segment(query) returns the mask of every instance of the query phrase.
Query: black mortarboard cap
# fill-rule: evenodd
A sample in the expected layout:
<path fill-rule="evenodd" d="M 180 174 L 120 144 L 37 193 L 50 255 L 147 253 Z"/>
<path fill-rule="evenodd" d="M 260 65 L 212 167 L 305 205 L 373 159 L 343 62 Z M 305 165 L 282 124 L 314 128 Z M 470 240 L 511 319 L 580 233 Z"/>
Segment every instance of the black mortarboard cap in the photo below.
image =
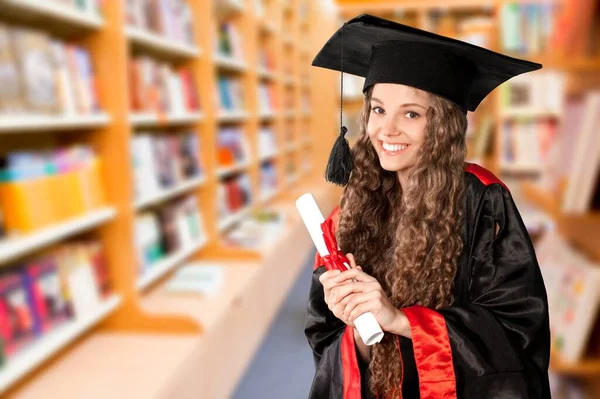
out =
<path fill-rule="evenodd" d="M 311 65 L 348 73 L 366 78 L 362 92 L 376 83 L 397 83 L 417 88 L 445 98 L 455 103 L 465 112 L 474 111 L 481 102 L 494 88 L 513 77 L 528 72 L 540 69 L 542 65 L 502 54 L 468 43 L 370 15 L 364 14 L 350 20 L 334 33 L 314 58 Z M 337 184 L 346 185 L 349 177 L 348 162 L 351 157 L 348 144 L 343 137 L 345 130 L 344 126 L 335 146 L 327 168 L 326 179 Z M 332 158 L 344 159 L 346 164 L 341 171 Z"/>

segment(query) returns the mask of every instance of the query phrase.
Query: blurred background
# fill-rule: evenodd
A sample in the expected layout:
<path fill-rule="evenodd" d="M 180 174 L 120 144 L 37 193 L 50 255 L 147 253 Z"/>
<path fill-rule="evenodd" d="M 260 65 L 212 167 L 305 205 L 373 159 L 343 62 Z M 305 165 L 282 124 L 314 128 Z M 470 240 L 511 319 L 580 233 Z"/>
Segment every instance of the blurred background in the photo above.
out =
<path fill-rule="evenodd" d="M 468 159 L 490 169 L 509 186 L 536 247 L 549 298 L 553 339 L 551 367 L 553 398 L 600 398 L 600 324 L 596 315 L 600 298 L 600 161 L 600 3 L 594 0 L 449 0 L 445 1 L 275 0 L 0 0 L 0 396 L 20 398 L 306 398 L 314 371 L 311 351 L 302 332 L 315 250 L 293 203 L 302 193 L 312 192 L 326 217 L 339 201 L 342 190 L 324 182 L 323 173 L 332 144 L 339 132 L 340 73 L 309 66 L 317 51 L 343 22 L 364 12 L 543 64 L 543 69 L 512 79 L 498 88 L 469 116 Z M 363 80 L 345 73 L 343 118 L 352 143 L 357 137 Z"/>

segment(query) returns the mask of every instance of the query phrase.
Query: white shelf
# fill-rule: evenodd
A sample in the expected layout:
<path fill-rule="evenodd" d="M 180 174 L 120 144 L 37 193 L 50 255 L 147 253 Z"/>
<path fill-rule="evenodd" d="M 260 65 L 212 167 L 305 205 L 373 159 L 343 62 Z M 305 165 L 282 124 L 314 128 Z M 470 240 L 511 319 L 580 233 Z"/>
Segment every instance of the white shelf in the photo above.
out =
<path fill-rule="evenodd" d="M 65 323 L 33 343 L 31 346 L 25 349 L 7 362 L 0 370 L 0 394 L 8 388 L 26 375 L 78 337 L 90 329 L 116 310 L 121 302 L 121 297 L 113 294 L 110 298 L 102 302 L 94 313 Z"/>
<path fill-rule="evenodd" d="M 230 227 L 239 222 L 248 216 L 251 210 L 251 206 L 246 206 L 248 207 L 243 208 L 239 211 L 235 213 L 224 218 L 218 222 L 218 228 L 221 232 L 228 229 Z"/>
<path fill-rule="evenodd" d="M 221 178 L 238 172 L 247 169 L 250 165 L 250 161 L 245 161 L 229 167 L 218 167 L 216 173 L 217 177 Z"/>
<path fill-rule="evenodd" d="M 527 108 L 517 108 L 515 109 L 503 109 L 501 112 L 501 118 L 504 119 L 527 118 L 535 119 L 536 118 L 553 118 L 557 119 L 561 117 L 561 115 L 558 111 L 541 109 Z"/>
<path fill-rule="evenodd" d="M 129 41 L 134 44 L 148 49 L 157 52 L 172 56 L 185 57 L 196 57 L 201 53 L 200 49 L 196 46 L 185 43 L 181 43 L 161 36 L 161 35 L 131 26 L 125 27 L 125 34 Z"/>
<path fill-rule="evenodd" d="M 163 201 L 177 196 L 181 194 L 203 185 L 206 181 L 206 176 L 200 176 L 181 183 L 172 188 L 164 190 L 149 198 L 139 200 L 134 203 L 134 208 L 138 210 L 151 205 L 159 203 Z"/>
<path fill-rule="evenodd" d="M 277 157 L 280 153 L 280 151 L 279 150 L 275 150 L 267 154 L 265 154 L 260 156 L 260 163 L 270 160 Z"/>
<path fill-rule="evenodd" d="M 10 133 L 33 132 L 63 130 L 91 129 L 105 126 L 109 124 L 111 119 L 108 114 L 102 112 L 91 115 L 73 116 L 50 116 L 36 115 L 0 116 L 0 133 Z"/>
<path fill-rule="evenodd" d="M 235 14 L 244 13 L 245 7 L 242 0 L 221 0 L 216 3 L 216 11 L 219 16 L 224 17 Z"/>
<path fill-rule="evenodd" d="M 245 121 L 249 116 L 248 112 L 244 111 L 220 111 L 218 116 L 218 120 L 221 122 L 234 122 Z"/>
<path fill-rule="evenodd" d="M 116 214 L 116 209 L 107 207 L 61 223 L 53 226 L 44 228 L 32 233 L 19 237 L 9 238 L 0 240 L 0 263 L 4 263 L 8 261 L 53 243 L 57 242 L 72 235 L 79 233 L 97 226 L 113 218 Z"/>
<path fill-rule="evenodd" d="M 139 291 L 143 290 L 158 280 L 196 252 L 205 247 L 208 243 L 208 238 L 205 236 L 199 241 L 184 249 L 180 250 L 174 254 L 170 255 L 153 265 L 149 266 L 149 270 L 144 275 L 138 279 L 136 286 Z"/>
<path fill-rule="evenodd" d="M 138 127 L 146 127 L 168 125 L 175 125 L 192 124 L 201 121 L 204 117 L 203 112 L 192 112 L 194 113 L 180 114 L 168 114 L 163 117 L 152 113 L 132 113 L 129 118 L 131 126 Z"/>
<path fill-rule="evenodd" d="M 273 111 L 264 111 L 259 114 L 259 119 L 264 121 L 265 120 L 270 120 L 275 118 L 277 114 Z"/>
<path fill-rule="evenodd" d="M 220 54 L 215 54 L 215 64 L 220 68 L 234 71 L 243 72 L 247 70 L 248 68 L 247 64 L 242 60 L 240 60 Z"/>
<path fill-rule="evenodd" d="M 259 68 L 257 73 L 260 79 L 273 80 L 276 78 L 276 74 L 275 73 L 263 68 Z"/>
<path fill-rule="evenodd" d="M 0 0 L 0 7 L 5 8 L 13 13 L 17 13 L 26 17 L 36 16 L 51 19 L 58 22 L 80 28 L 94 29 L 98 29 L 104 26 L 104 20 L 98 14 L 88 11 L 83 11 L 78 9 L 74 6 L 63 5 L 57 1 L 43 0 Z"/>
<path fill-rule="evenodd" d="M 284 81 L 285 86 L 289 87 L 293 87 L 296 83 L 296 79 L 292 77 L 286 77 Z"/>

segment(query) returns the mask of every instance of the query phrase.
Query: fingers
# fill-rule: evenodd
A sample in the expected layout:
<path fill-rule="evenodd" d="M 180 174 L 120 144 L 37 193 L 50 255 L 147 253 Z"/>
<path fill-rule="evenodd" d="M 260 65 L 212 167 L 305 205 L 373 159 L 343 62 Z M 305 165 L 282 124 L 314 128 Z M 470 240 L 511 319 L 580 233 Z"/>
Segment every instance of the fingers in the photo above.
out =
<path fill-rule="evenodd" d="M 345 317 L 349 317 L 354 309 L 360 305 L 373 300 L 380 300 L 382 296 L 382 291 L 376 290 L 365 293 L 353 294 L 348 296 L 344 298 L 341 304 L 345 304 L 343 314 Z"/>
<path fill-rule="evenodd" d="M 371 282 L 363 283 L 365 282 L 350 282 L 343 285 L 336 286 L 331 290 L 329 299 L 333 304 L 337 304 L 343 300 L 344 298 L 353 293 L 363 293 L 372 291 L 378 289 L 378 284 Z"/>
<path fill-rule="evenodd" d="M 350 269 L 340 274 L 336 277 L 335 281 L 340 284 L 348 280 L 354 279 L 360 282 L 376 282 L 377 280 L 373 277 L 363 272 L 361 268 L 357 267 L 357 268 Z"/>
<path fill-rule="evenodd" d="M 377 299 L 371 299 L 358 305 L 348 314 L 346 316 L 349 321 L 353 323 L 355 319 L 365 313 L 370 312 L 377 313 L 381 306 L 381 301 Z"/>
<path fill-rule="evenodd" d="M 345 256 L 349 259 L 350 263 L 350 267 L 351 269 L 356 268 L 356 263 L 354 257 L 352 253 L 349 253 Z"/>
<path fill-rule="evenodd" d="M 338 270 L 328 270 L 321 274 L 321 276 L 319 276 L 319 281 L 323 284 L 327 281 L 337 276 L 342 272 Z"/>

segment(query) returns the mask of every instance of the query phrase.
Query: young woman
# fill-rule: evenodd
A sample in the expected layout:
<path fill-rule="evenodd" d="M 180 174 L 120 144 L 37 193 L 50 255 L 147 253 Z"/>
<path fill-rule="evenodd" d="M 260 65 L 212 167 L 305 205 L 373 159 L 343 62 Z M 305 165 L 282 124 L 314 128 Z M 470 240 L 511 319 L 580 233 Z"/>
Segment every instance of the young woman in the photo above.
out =
<path fill-rule="evenodd" d="M 550 343 L 546 292 L 531 242 L 508 188 L 489 171 L 465 161 L 466 110 L 473 110 L 489 91 L 512 76 L 540 66 L 364 14 L 346 23 L 322 49 L 312 64 L 366 76 L 360 131 L 348 167 L 337 142 L 330 162 L 345 162 L 346 178 L 330 173 L 329 180 L 346 186 L 339 205 L 332 214 L 339 246 L 350 257 L 353 269 L 343 272 L 325 271 L 321 257 L 316 257 L 305 332 L 315 357 L 316 370 L 310 398 L 549 398 L 548 370 Z M 364 312 L 372 312 L 385 332 L 383 342 L 365 347 L 352 322 Z M 340 47 L 341 34 L 346 36 L 344 65 L 331 66 L 333 49 Z"/>

